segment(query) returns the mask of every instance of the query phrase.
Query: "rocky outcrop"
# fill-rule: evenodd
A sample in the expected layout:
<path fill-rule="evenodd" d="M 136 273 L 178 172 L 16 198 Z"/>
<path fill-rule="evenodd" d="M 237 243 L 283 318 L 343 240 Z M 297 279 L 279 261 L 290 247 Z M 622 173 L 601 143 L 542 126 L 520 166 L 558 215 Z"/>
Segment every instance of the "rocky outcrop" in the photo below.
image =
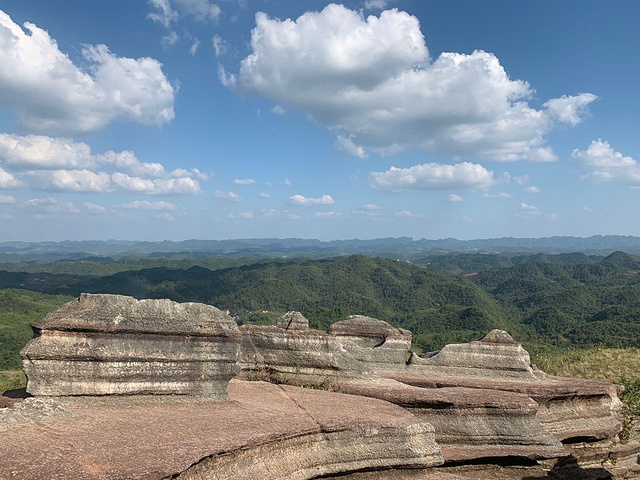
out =
<path fill-rule="evenodd" d="M 172 394 L 205 395 L 221 399 L 226 398 L 226 387 L 230 379 L 237 374 L 240 334 L 236 322 L 215 307 L 192 303 L 179 304 L 168 300 L 138 300 L 125 296 L 84 294 L 32 325 L 36 337 L 22 350 L 23 368 L 28 380 L 27 391 L 34 395 L 54 395 Z"/>
<path fill-rule="evenodd" d="M 302 480 L 361 471 L 383 471 L 390 468 L 426 468 L 443 463 L 442 457 L 433 437 L 433 428 L 400 407 L 375 399 L 259 382 L 232 381 L 229 386 L 231 402 L 217 403 L 191 397 L 156 397 L 69 398 L 62 400 L 73 415 L 23 425 L 3 431 L 0 446 L 0 478 L 9 471 L 13 480 L 61 478 L 70 479 L 161 479 L 166 478 L 222 480 Z"/>
<path fill-rule="evenodd" d="M 550 376 L 532 367 L 528 353 L 504 331 L 494 330 L 480 340 L 464 344 L 447 345 L 439 352 L 427 358 L 421 358 L 413 355 L 403 374 L 386 376 L 410 385 L 429 388 L 438 387 L 457 387 L 498 390 L 525 394 L 539 403 L 538 418 L 547 430 L 562 441 L 586 438 L 596 440 L 611 437 L 620 432 L 623 427 L 618 387 L 603 382 Z"/>
<path fill-rule="evenodd" d="M 626 444 L 617 437 L 622 427 L 618 387 L 604 383 L 548 376 L 531 365 L 527 351 L 504 331 L 495 330 L 476 342 L 446 346 L 439 352 L 405 361 L 411 342 L 411 333 L 370 317 L 352 316 L 331 326 L 328 333 L 312 330 L 299 312 L 287 312 L 275 326 L 238 326 L 227 316 L 212 306 L 106 295 L 84 295 L 33 325 L 35 337 L 22 351 L 29 392 L 36 396 L 28 400 L 11 399 L 10 408 L 0 409 L 0 472 L 11 471 L 14 478 L 71 478 L 291 479 L 338 478 L 400 480 L 579 478 L 637 478 L 640 441 L 634 435 Z M 252 382 L 229 379 L 239 372 Z M 42 452 L 36 463 L 31 452 Z"/>

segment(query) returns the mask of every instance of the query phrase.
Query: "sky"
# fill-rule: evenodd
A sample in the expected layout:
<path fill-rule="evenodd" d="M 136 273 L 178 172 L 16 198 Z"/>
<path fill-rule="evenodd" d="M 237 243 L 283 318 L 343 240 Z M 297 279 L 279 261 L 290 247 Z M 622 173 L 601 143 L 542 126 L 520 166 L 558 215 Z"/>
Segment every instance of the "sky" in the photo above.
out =
<path fill-rule="evenodd" d="M 3 0 L 0 5 L 0 241 L 87 240 L 104 239 L 161 240 L 287 237 L 330 239 L 391 237 L 446 238 L 530 237 L 607 234 L 640 235 L 640 28 L 640 3 L 636 1 L 542 0 L 536 2 L 363 0 L 335 4 L 308 0 L 100 0 L 88 1 Z"/>

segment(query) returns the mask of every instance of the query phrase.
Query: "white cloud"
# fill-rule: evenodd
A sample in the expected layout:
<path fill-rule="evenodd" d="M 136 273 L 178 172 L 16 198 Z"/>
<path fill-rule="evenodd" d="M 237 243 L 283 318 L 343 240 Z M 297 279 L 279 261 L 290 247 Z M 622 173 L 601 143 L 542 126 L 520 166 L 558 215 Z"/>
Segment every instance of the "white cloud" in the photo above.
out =
<path fill-rule="evenodd" d="M 238 202 L 243 200 L 243 197 L 233 192 L 225 192 L 220 190 L 216 190 L 214 193 L 214 197 L 223 199 L 231 201 Z"/>
<path fill-rule="evenodd" d="M 241 95 L 261 95 L 286 108 L 297 108 L 327 127 L 344 140 L 336 142 L 339 148 L 350 142 L 361 156 L 370 150 L 382 154 L 390 154 L 412 147 L 453 155 L 474 155 L 500 161 L 549 161 L 555 158 L 545 138 L 557 122 L 574 123 L 594 96 L 585 94 L 548 101 L 542 109 L 532 108 L 528 102 L 534 91 L 526 81 L 510 79 L 504 68 L 493 54 L 482 51 L 465 54 L 444 52 L 432 62 L 417 18 L 397 9 L 388 10 L 366 17 L 361 12 L 348 9 L 342 5 L 330 4 L 320 12 L 307 12 L 295 20 L 276 20 L 258 12 L 250 43 L 251 53 L 240 63 L 238 74 L 229 74 L 220 66 L 219 73 L 220 81 Z"/>
<path fill-rule="evenodd" d="M 583 212 L 588 213 L 593 213 L 594 211 L 594 209 L 590 207 L 586 206 L 584 206 L 582 210 Z"/>
<path fill-rule="evenodd" d="M 267 193 L 263 192 L 261 193 L 260 193 L 259 197 L 263 199 L 266 199 L 271 198 L 271 195 Z"/>
<path fill-rule="evenodd" d="M 148 0 L 148 2 L 152 7 L 155 11 L 148 14 L 147 17 L 155 22 L 162 24 L 165 28 L 169 28 L 172 22 L 177 21 L 178 15 L 176 11 L 172 9 L 169 0 Z"/>
<path fill-rule="evenodd" d="M 577 161 L 579 166 L 586 172 L 582 177 L 584 179 L 591 179 L 598 182 L 606 182 L 613 181 L 633 186 L 640 186 L 640 162 L 629 156 L 625 156 L 621 153 L 614 150 L 608 142 L 599 139 L 592 141 L 587 150 L 574 149 L 571 156 Z"/>
<path fill-rule="evenodd" d="M 195 56 L 200 45 L 200 42 L 196 37 L 189 50 L 189 52 L 191 56 Z"/>
<path fill-rule="evenodd" d="M 72 202 L 65 201 L 61 201 L 51 197 L 46 197 L 44 198 L 38 198 L 30 199 L 25 202 L 25 206 L 40 212 L 61 213 L 79 213 L 79 211 Z"/>
<path fill-rule="evenodd" d="M 524 189 L 523 188 L 523 192 L 528 193 L 533 193 L 535 194 L 540 193 L 541 189 L 539 187 L 535 186 L 531 186 Z"/>
<path fill-rule="evenodd" d="M 0 194 L 0 204 L 15 204 L 16 202 L 15 198 L 13 196 L 9 195 L 4 195 Z"/>
<path fill-rule="evenodd" d="M 79 134 L 100 130 L 114 120 L 133 121 L 148 125 L 158 125 L 174 119 L 174 89 L 162 71 L 162 64 L 156 60 L 148 57 L 136 59 L 116 56 L 104 45 L 85 45 L 81 51 L 86 67 L 82 68 L 74 64 L 67 55 L 60 51 L 56 42 L 46 31 L 29 22 L 24 24 L 25 31 L 0 10 L 0 106 L 12 109 L 18 116 L 18 127 L 30 131 Z"/>
<path fill-rule="evenodd" d="M 109 192 L 117 190 L 138 191 L 145 193 L 172 193 L 193 194 L 201 192 L 199 181 L 207 181 L 211 175 L 202 173 L 197 169 L 187 170 L 178 168 L 168 174 L 161 163 L 140 162 L 131 151 L 116 152 L 112 151 L 94 155 L 87 144 L 64 138 L 55 138 L 39 135 L 26 135 L 0 134 L 0 163 L 17 170 L 28 170 L 23 176 L 31 181 L 33 188 L 74 192 Z M 120 172 L 109 173 L 95 170 L 99 167 L 112 167 L 124 170 L 133 176 Z"/>
<path fill-rule="evenodd" d="M 339 134 L 335 143 L 335 147 L 339 150 L 349 155 L 354 156 L 361 158 L 366 158 L 367 155 L 363 147 L 354 143 L 351 137 L 343 136 Z"/>
<path fill-rule="evenodd" d="M 448 201 L 452 203 L 459 203 L 464 201 L 463 197 L 459 195 L 455 194 L 449 194 L 448 197 Z"/>
<path fill-rule="evenodd" d="M 169 33 L 162 37 L 161 42 L 162 47 L 166 50 L 167 50 L 175 45 L 179 39 L 178 34 L 174 31 L 170 31 Z"/>
<path fill-rule="evenodd" d="M 287 178 L 285 178 L 281 183 L 282 185 L 287 186 L 291 186 L 292 184 L 292 182 Z"/>
<path fill-rule="evenodd" d="M 39 190 L 44 190 L 74 192 L 87 192 L 102 193 L 112 191 L 111 176 L 105 172 L 96 173 L 90 170 L 82 169 L 84 170 L 43 170 L 27 171 L 24 176 L 29 179 L 31 188 Z"/>
<path fill-rule="evenodd" d="M 502 192 L 497 194 L 483 193 L 482 196 L 484 198 L 512 198 L 512 195 L 506 192 Z"/>
<path fill-rule="evenodd" d="M 215 34 L 212 39 L 212 45 L 214 49 L 215 57 L 219 57 L 223 55 L 228 51 L 227 43 L 219 34 Z"/>
<path fill-rule="evenodd" d="M 221 14 L 221 9 L 217 4 L 209 2 L 208 0 L 174 0 L 175 4 L 179 7 L 180 10 L 193 17 L 197 20 L 202 22 L 211 21 L 216 22 Z"/>
<path fill-rule="evenodd" d="M 475 223 L 475 220 L 473 218 L 466 216 L 462 216 L 463 221 L 470 224 Z"/>
<path fill-rule="evenodd" d="M 369 183 L 372 188 L 384 191 L 421 190 L 450 189 L 454 188 L 463 189 L 488 188 L 496 183 L 493 176 L 493 172 L 486 169 L 482 165 L 466 162 L 453 165 L 433 163 L 428 163 L 407 168 L 400 168 L 392 167 L 384 172 L 370 172 L 369 177 Z"/>
<path fill-rule="evenodd" d="M 243 219 L 253 219 L 254 217 L 254 213 L 251 211 L 245 211 L 243 212 L 239 212 L 237 216 Z"/>
<path fill-rule="evenodd" d="M 296 213 L 293 213 L 286 210 L 268 209 L 261 209 L 260 211 L 261 215 L 265 218 L 282 218 L 288 220 L 300 220 L 301 216 Z"/>
<path fill-rule="evenodd" d="M 551 116 L 556 118 L 561 122 L 570 124 L 572 126 L 579 124 L 587 113 L 587 106 L 592 102 L 596 100 L 598 96 L 588 93 L 582 93 L 575 96 L 570 96 L 564 95 L 559 98 L 549 100 L 543 104 Z"/>
<path fill-rule="evenodd" d="M 537 206 L 527 204 L 523 202 L 520 205 L 520 210 L 515 214 L 522 218 L 531 218 L 536 217 L 541 215 L 541 213 Z"/>
<path fill-rule="evenodd" d="M 182 178 L 156 179 L 147 179 L 139 177 L 133 177 L 120 172 L 117 172 L 111 175 L 111 180 L 116 189 L 131 192 L 136 192 L 148 194 L 180 194 L 189 195 L 201 193 L 199 182 L 191 178 L 186 177 Z"/>
<path fill-rule="evenodd" d="M 173 215 L 169 213 L 162 213 L 155 215 L 155 218 L 162 220 L 169 221 L 174 221 L 175 219 L 174 215 Z"/>
<path fill-rule="evenodd" d="M 383 208 L 375 204 L 371 203 L 372 204 L 365 204 L 360 207 L 364 210 L 372 211 L 373 210 L 379 210 Z"/>
<path fill-rule="evenodd" d="M 306 197 L 299 195 L 294 195 L 289 198 L 290 203 L 297 205 L 309 206 L 316 205 L 331 205 L 335 203 L 335 202 L 331 195 L 326 195 L 326 194 L 319 198 L 314 198 Z"/>
<path fill-rule="evenodd" d="M 91 213 L 96 214 L 100 214 L 105 212 L 106 208 L 100 205 L 95 204 L 90 202 L 86 202 L 82 205 Z"/>
<path fill-rule="evenodd" d="M 529 175 L 521 175 L 523 176 L 519 176 L 513 177 L 514 181 L 520 185 L 524 185 L 524 184 L 528 183 L 529 179 Z"/>
<path fill-rule="evenodd" d="M 251 185 L 256 183 L 255 179 L 235 179 L 234 182 L 235 184 L 240 185 Z"/>
<path fill-rule="evenodd" d="M 145 200 L 143 201 L 133 201 L 123 206 L 129 209 L 149 210 L 153 210 L 157 211 L 160 210 L 173 211 L 177 210 L 177 206 L 171 203 L 163 201 L 151 202 Z"/>
<path fill-rule="evenodd" d="M 17 188 L 23 185 L 21 181 L 17 179 L 10 173 L 6 171 L 0 167 L 0 188 Z"/>
<path fill-rule="evenodd" d="M 388 2 L 387 0 L 365 0 L 364 5 L 365 9 L 383 9 L 387 6 Z"/>
<path fill-rule="evenodd" d="M 279 105 L 275 105 L 271 110 L 271 111 L 273 114 L 282 115 L 286 115 L 286 111 L 283 107 Z"/>
<path fill-rule="evenodd" d="M 394 213 L 394 216 L 398 217 L 409 218 L 414 218 L 422 216 L 417 214 L 416 214 L 408 210 L 401 210 L 403 211 L 398 211 Z"/>
<path fill-rule="evenodd" d="M 316 217 L 323 218 L 327 218 L 331 217 L 340 216 L 340 214 L 336 212 L 332 211 L 322 211 L 320 212 L 316 212 L 315 215 Z"/>

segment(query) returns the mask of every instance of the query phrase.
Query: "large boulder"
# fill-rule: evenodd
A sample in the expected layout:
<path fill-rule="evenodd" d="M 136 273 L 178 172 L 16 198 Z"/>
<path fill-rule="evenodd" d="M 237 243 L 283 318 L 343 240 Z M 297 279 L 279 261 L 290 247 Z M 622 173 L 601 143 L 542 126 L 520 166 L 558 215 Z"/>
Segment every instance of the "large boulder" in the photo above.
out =
<path fill-rule="evenodd" d="M 309 329 L 309 321 L 299 312 L 294 311 L 290 311 L 280 317 L 277 321 L 277 327 L 290 331 L 305 331 Z"/>
<path fill-rule="evenodd" d="M 28 380 L 27 391 L 34 395 L 64 396 L 72 395 L 156 394 L 205 395 L 220 399 L 226 398 L 226 388 L 229 381 L 239 370 L 238 362 L 240 335 L 237 325 L 231 318 L 213 306 L 195 303 L 178 303 L 168 300 L 138 300 L 127 296 L 83 294 L 32 325 L 35 336 L 22 350 L 23 368 Z"/>

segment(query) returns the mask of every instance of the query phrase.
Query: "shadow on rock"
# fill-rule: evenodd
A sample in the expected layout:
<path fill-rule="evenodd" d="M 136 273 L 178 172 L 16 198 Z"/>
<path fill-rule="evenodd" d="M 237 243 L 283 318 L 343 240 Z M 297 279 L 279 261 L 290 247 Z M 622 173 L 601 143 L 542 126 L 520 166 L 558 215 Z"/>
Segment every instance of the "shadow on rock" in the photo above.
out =
<path fill-rule="evenodd" d="M 607 470 L 603 468 L 582 468 L 578 463 L 574 455 L 566 458 L 558 460 L 556 464 L 549 472 L 546 476 L 539 476 L 523 477 L 522 480 L 539 480 L 545 478 L 557 480 L 604 480 L 613 479 L 612 474 Z"/>

